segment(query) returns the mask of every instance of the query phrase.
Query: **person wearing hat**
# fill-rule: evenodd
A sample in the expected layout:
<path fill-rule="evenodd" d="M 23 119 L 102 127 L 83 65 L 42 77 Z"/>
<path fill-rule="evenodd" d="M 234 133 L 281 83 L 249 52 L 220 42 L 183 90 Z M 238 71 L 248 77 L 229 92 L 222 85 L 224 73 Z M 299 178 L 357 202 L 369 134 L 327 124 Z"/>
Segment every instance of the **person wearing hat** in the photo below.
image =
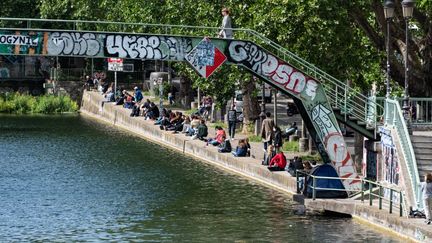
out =
<path fill-rule="evenodd" d="M 134 88 L 134 99 L 136 103 L 138 103 L 144 98 L 140 89 L 136 86 Z"/>
<path fill-rule="evenodd" d="M 231 20 L 230 13 L 228 8 L 223 8 L 221 12 L 224 17 L 223 17 L 221 29 L 218 35 L 220 38 L 231 39 L 233 38 L 232 22 Z"/>

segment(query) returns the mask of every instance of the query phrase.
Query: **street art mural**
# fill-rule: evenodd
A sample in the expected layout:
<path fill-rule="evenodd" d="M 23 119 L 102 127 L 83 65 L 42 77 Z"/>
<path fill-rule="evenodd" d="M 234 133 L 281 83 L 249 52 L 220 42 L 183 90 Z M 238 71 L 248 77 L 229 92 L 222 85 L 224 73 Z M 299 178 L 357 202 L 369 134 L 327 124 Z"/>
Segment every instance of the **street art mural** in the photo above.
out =
<path fill-rule="evenodd" d="M 326 154 L 336 168 L 340 176 L 351 180 L 344 180 L 344 184 L 347 189 L 354 190 L 361 188 L 353 161 L 347 149 L 339 126 L 327 99 L 322 85 L 318 82 L 254 43 L 247 41 L 215 39 L 210 41 L 215 48 L 200 48 L 209 53 L 219 50 L 227 57 L 227 61 L 233 64 L 244 66 L 268 82 L 301 100 Z M 1 32 L 4 44 L 0 44 L 0 54 L 16 54 L 60 56 L 107 57 L 180 61 L 185 61 L 185 57 L 190 53 L 203 39 L 199 37 L 183 37 L 130 34 L 125 34 L 78 32 L 26 32 L 7 31 Z M 202 58 L 197 60 L 207 65 L 210 59 Z"/>
<path fill-rule="evenodd" d="M 396 150 L 395 144 L 393 143 L 393 139 L 391 135 L 391 131 L 384 128 L 380 128 L 381 140 L 382 150 L 382 154 L 384 161 L 383 168 L 383 180 L 387 182 L 392 184 L 399 185 L 401 176 L 400 171 L 400 166 Z"/>
<path fill-rule="evenodd" d="M 227 54 L 229 62 L 244 66 L 276 86 L 294 95 L 301 100 L 308 114 L 311 119 L 318 136 L 323 143 L 328 156 L 335 166 L 340 176 L 344 178 L 348 178 L 351 180 L 344 180 L 344 186 L 348 189 L 355 190 L 360 189 L 361 185 L 360 180 L 355 180 L 358 176 L 351 156 L 348 151 L 341 132 L 331 108 L 327 100 L 322 86 L 312 78 L 307 76 L 287 63 L 277 58 L 277 57 L 251 42 L 234 40 L 229 43 Z"/>

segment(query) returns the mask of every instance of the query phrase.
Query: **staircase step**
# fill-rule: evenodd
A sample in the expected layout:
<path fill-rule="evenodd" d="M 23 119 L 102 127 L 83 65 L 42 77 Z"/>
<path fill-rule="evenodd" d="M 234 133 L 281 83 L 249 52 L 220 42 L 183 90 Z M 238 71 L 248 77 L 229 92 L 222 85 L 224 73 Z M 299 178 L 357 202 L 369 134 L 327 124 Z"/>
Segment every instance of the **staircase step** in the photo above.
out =
<path fill-rule="evenodd" d="M 413 144 L 416 143 L 431 143 L 432 145 L 432 137 L 430 136 L 422 136 L 412 135 L 411 138 L 411 140 Z"/>

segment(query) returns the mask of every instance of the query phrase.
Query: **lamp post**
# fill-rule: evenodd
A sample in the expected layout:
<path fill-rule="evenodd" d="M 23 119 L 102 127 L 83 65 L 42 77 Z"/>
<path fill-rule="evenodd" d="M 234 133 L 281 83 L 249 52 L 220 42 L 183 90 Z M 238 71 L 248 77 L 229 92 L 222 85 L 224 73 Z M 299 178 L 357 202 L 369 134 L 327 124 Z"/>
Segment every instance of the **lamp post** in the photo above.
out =
<path fill-rule="evenodd" d="M 394 9 L 395 5 L 393 0 L 386 0 L 384 3 L 384 15 L 386 19 L 387 24 L 386 49 L 387 58 L 386 69 L 386 98 L 390 98 L 390 22 L 391 22 L 394 15 Z"/>
<path fill-rule="evenodd" d="M 405 41 L 406 46 L 405 51 L 405 86 L 404 91 L 403 108 L 404 116 L 409 133 L 412 134 L 411 125 L 410 120 L 411 122 L 411 118 L 409 100 L 408 87 L 409 89 L 409 56 L 408 52 L 409 42 L 409 19 L 413 16 L 413 12 L 415 3 L 415 0 L 403 0 L 402 4 L 403 14 L 405 21 L 406 43 Z"/>

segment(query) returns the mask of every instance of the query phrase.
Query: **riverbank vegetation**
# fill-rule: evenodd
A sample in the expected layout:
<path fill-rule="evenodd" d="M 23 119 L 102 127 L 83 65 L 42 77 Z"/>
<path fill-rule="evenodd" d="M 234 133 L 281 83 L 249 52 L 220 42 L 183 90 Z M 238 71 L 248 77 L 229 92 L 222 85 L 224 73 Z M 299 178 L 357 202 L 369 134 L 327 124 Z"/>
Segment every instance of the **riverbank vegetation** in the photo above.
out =
<path fill-rule="evenodd" d="M 70 98 L 70 97 L 66 95 L 56 96 L 51 95 L 35 96 L 25 94 L 13 93 L 7 93 L 3 94 L 0 94 L 0 113 L 27 114 L 34 113 L 51 114 L 55 113 L 76 112 L 79 108 L 77 103 Z"/>

